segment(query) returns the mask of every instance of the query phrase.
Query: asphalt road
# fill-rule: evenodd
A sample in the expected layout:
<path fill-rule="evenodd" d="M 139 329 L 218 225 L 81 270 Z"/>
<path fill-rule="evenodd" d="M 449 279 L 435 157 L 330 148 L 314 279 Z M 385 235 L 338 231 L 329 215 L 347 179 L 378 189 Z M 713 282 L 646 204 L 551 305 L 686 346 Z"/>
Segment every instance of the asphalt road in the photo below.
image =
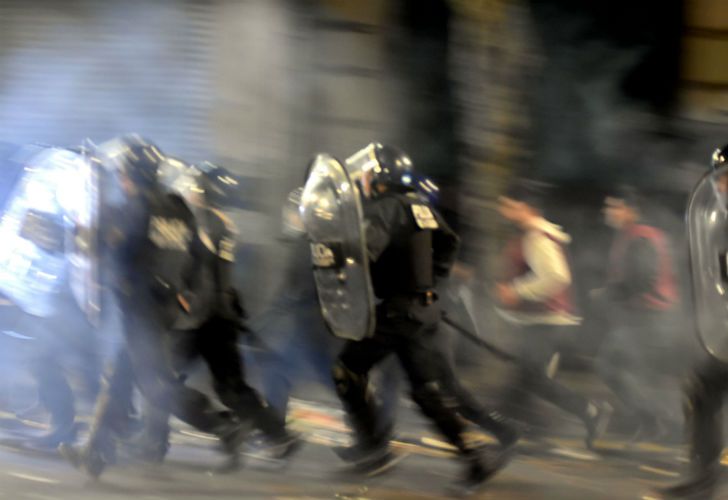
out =
<path fill-rule="evenodd" d="M 92 481 L 65 463 L 55 453 L 16 448 L 17 434 L 33 432 L 31 428 L 5 429 L 0 447 L 0 499 L 99 499 L 136 498 L 140 500 L 256 498 L 315 500 L 322 499 L 358 500 L 371 499 L 431 499 L 448 498 L 447 486 L 461 471 L 443 444 L 422 425 L 409 425 L 394 445 L 397 451 L 406 455 L 405 459 L 385 475 L 367 479 L 348 473 L 329 447 L 346 441 L 345 428 L 336 409 L 300 402 L 293 407 L 294 426 L 305 434 L 307 443 L 286 467 L 248 458 L 244 469 L 236 473 L 221 475 L 212 472 L 223 458 L 216 452 L 214 440 L 179 425 L 173 436 L 173 446 L 166 463 L 158 466 L 135 463 L 122 459 L 117 466 L 109 469 L 99 481 Z M 632 447 L 618 440 L 599 441 L 600 453 L 587 452 L 579 438 L 562 437 L 522 442 L 514 460 L 473 498 L 492 499 L 527 499 L 596 500 L 603 499 L 656 498 L 649 493 L 652 487 L 671 483 L 676 480 L 684 461 L 680 447 L 643 443 Z M 473 434 L 474 439 L 488 439 Z"/>

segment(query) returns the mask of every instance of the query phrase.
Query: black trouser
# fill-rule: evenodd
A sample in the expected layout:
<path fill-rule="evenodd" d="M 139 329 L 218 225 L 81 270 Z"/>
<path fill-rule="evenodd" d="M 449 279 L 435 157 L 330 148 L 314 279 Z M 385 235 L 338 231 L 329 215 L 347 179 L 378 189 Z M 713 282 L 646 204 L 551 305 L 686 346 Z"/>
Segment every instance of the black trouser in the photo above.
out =
<path fill-rule="evenodd" d="M 441 328 L 435 338 L 436 348 L 442 354 L 444 361 L 440 375 L 443 388 L 443 394 L 447 395 L 446 403 L 448 407 L 452 408 L 462 417 L 483 429 L 499 439 L 509 439 L 515 431 L 506 423 L 506 419 L 497 412 L 483 406 L 459 380 L 456 374 L 455 365 L 455 349 L 453 345 L 454 339 L 460 335 L 451 328 Z M 391 397 L 381 398 L 383 402 L 381 416 L 384 428 L 394 422 L 397 410 L 396 399 Z M 385 374 L 391 381 L 393 376 L 396 383 L 391 383 L 391 387 L 396 389 L 399 383 L 400 374 L 389 369 Z"/>
<path fill-rule="evenodd" d="M 408 312 L 386 311 L 384 305 L 377 309 L 377 327 L 374 336 L 357 342 L 353 341 L 347 342 L 334 368 L 334 378 L 338 393 L 360 444 L 369 445 L 381 444 L 382 440 L 388 439 L 388 434 L 380 432 L 379 415 L 373 399 L 368 393 L 368 374 L 373 367 L 390 354 L 396 355 L 410 382 L 412 399 L 417 403 L 423 413 L 447 439 L 452 444 L 463 453 L 468 451 L 462 437 L 463 425 L 453 410 L 446 405 L 442 381 L 444 360 L 436 345 L 437 321 L 421 322 L 410 318 Z"/>
<path fill-rule="evenodd" d="M 251 423 L 252 427 L 259 429 L 270 439 L 279 439 L 286 436 L 285 421 L 274 409 L 267 405 L 253 388 L 246 383 L 243 362 L 239 347 L 237 326 L 234 322 L 219 318 L 213 318 L 194 331 L 171 332 L 171 340 L 175 366 L 182 368 L 195 358 L 200 357 L 205 361 L 211 373 L 215 391 L 223 404 L 232 410 L 241 421 Z M 147 432 L 151 442 L 156 442 L 158 446 L 166 446 L 169 433 L 168 414 L 161 409 L 152 409 L 147 416 Z"/>
<path fill-rule="evenodd" d="M 627 410 L 637 422 L 646 425 L 656 425 L 659 413 L 654 396 L 655 388 L 657 384 L 659 363 L 658 355 L 665 353 L 660 348 L 660 339 L 665 323 L 664 313 L 646 311 L 628 311 L 620 310 L 618 316 L 614 321 L 614 326 L 610 331 L 600 349 L 597 361 L 598 372 L 606 384 L 624 405 Z"/>
<path fill-rule="evenodd" d="M 122 432 L 128 420 L 128 411 L 135 383 L 145 398 L 161 411 L 172 415 L 204 432 L 219 435 L 232 429 L 232 421 L 225 414 L 215 410 L 210 400 L 202 393 L 186 386 L 173 370 L 169 349 L 166 343 L 166 336 L 175 334 L 164 329 L 152 311 L 140 306 L 132 308 L 125 308 L 122 320 L 125 342 L 125 346 L 118 354 L 107 384 L 98 400 L 94 422 L 92 426 L 89 447 L 102 446 L 107 444 L 112 432 Z"/>
<path fill-rule="evenodd" d="M 341 349 L 343 341 L 334 337 L 328 332 L 317 303 L 309 302 L 302 304 L 295 304 L 288 308 L 279 307 L 269 310 L 272 320 L 261 332 L 266 348 L 256 355 L 264 372 L 261 382 L 263 393 L 269 404 L 284 418 L 287 413 L 290 394 L 295 386 L 310 379 L 323 384 L 333 390 L 334 388 L 331 378 L 331 366 Z"/>
<path fill-rule="evenodd" d="M 722 427 L 723 415 L 722 409 L 724 396 L 728 390 L 728 365 L 711 359 L 697 369 L 687 389 L 687 399 L 688 405 L 686 409 L 692 460 L 694 465 L 701 470 L 717 464 L 719 462 L 724 444 Z"/>
<path fill-rule="evenodd" d="M 518 411 L 526 410 L 530 407 L 532 395 L 534 395 L 585 421 L 589 418 L 587 412 L 589 404 L 588 399 L 572 391 L 549 376 L 548 369 L 550 363 L 559 350 L 559 344 L 574 327 L 562 326 L 538 325 L 521 327 L 513 333 L 520 335 L 518 353 L 519 362 L 516 366 L 516 375 L 507 399 L 507 405 Z"/>

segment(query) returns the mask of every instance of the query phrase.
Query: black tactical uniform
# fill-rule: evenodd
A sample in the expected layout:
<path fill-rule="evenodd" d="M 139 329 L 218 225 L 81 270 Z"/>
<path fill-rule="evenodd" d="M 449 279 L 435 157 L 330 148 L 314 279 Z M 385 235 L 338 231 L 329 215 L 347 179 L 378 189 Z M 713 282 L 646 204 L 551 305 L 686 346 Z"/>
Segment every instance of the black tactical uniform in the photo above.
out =
<path fill-rule="evenodd" d="M 292 452 L 296 437 L 286 432 L 284 416 L 280 416 L 262 400 L 252 387 L 245 382 L 242 358 L 238 345 L 238 335 L 241 328 L 244 312 L 235 288 L 230 281 L 234 259 L 235 236 L 232 225 L 220 211 L 210 208 L 201 208 L 196 211 L 201 230 L 201 238 L 205 249 L 198 264 L 192 287 L 195 296 L 210 297 L 204 304 L 201 300 L 197 309 L 183 319 L 175 328 L 188 327 L 174 332 L 172 349 L 176 363 L 183 370 L 185 365 L 198 356 L 205 361 L 212 375 L 215 390 L 222 403 L 233 410 L 238 419 L 253 428 L 260 429 L 272 445 L 281 449 L 277 457 Z M 144 445 L 147 450 L 146 457 L 155 460 L 162 460 L 167 449 L 169 431 L 168 414 L 152 409 Z"/>
<path fill-rule="evenodd" d="M 203 308 L 207 298 L 191 295 L 198 264 L 204 257 L 204 245 L 198 236 L 194 216 L 180 196 L 161 192 L 156 179 L 156 169 L 161 153 L 153 146 L 136 137 L 124 139 L 122 166 L 126 179 L 134 184 L 137 191 L 120 210 L 112 211 L 102 227 L 114 270 L 111 282 L 122 313 L 122 324 L 126 344 L 118 356 L 107 386 L 100 397 L 88 444 L 81 455 L 68 447 L 61 449 L 75 465 L 83 465 L 92 476 L 99 475 L 106 464 L 114 459 L 113 433 L 123 433 L 127 421 L 128 404 L 135 383 L 147 400 L 163 411 L 168 412 L 202 431 L 219 436 L 229 452 L 236 454 L 242 428 L 226 414 L 215 410 L 210 401 L 204 394 L 187 387 L 174 371 L 167 341 L 176 323 Z"/>
<path fill-rule="evenodd" d="M 411 166 L 409 159 L 396 149 L 378 145 L 379 172 L 392 175 L 384 183 L 387 188 L 364 206 L 365 227 L 374 293 L 379 302 L 376 309 L 376 329 L 372 337 L 347 342 L 334 367 L 334 378 L 337 390 L 356 435 L 356 446 L 341 451 L 342 458 L 357 463 L 371 462 L 386 453 L 390 434 L 378 424 L 378 411 L 368 392 L 368 375 L 373 366 L 390 354 L 396 355 L 410 382 L 412 399 L 468 463 L 468 474 L 463 486 L 468 487 L 481 483 L 495 471 L 485 468 L 479 455 L 465 443 L 462 436 L 464 428 L 456 413 L 444 403 L 443 378 L 446 362 L 435 341 L 441 313 L 434 287 L 436 278 L 446 276 L 455 260 L 459 240 L 438 213 L 407 188 L 390 179 L 400 165 Z M 387 150 L 392 150 L 395 160 L 387 162 Z"/>

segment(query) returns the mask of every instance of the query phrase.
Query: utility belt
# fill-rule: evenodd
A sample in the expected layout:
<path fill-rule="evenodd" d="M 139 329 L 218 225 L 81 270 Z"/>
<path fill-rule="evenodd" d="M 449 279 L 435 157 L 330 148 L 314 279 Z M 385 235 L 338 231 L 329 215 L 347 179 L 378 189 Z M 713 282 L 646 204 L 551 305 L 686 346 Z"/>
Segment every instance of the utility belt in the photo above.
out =
<path fill-rule="evenodd" d="M 418 292 L 398 294 L 383 300 L 380 305 L 381 311 L 387 318 L 405 317 L 416 322 L 424 324 L 430 324 L 437 323 L 440 319 L 439 295 L 433 290 L 428 290 L 423 292 Z"/>

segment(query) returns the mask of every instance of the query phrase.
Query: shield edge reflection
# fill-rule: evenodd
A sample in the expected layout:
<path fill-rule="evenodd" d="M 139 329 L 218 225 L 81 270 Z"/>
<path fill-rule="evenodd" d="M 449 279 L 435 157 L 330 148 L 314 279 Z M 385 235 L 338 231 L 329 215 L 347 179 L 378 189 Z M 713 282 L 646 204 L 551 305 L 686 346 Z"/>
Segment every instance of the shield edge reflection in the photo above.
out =
<path fill-rule="evenodd" d="M 316 165 L 324 161 L 331 165 L 335 165 L 337 173 L 346 183 L 349 187 L 348 192 L 355 211 L 354 217 L 357 228 L 358 238 L 357 249 L 361 256 L 361 266 L 366 290 L 364 291 L 367 310 L 367 325 L 362 327 L 359 334 L 342 331 L 334 322 L 321 301 L 319 281 L 316 279 L 317 294 L 319 298 L 319 306 L 327 326 L 331 333 L 337 337 L 352 340 L 359 340 L 372 336 L 376 327 L 375 308 L 373 288 L 371 283 L 362 205 L 360 192 L 356 184 L 352 181 L 348 171 L 339 160 L 328 154 L 321 153 L 316 155 L 314 160 L 310 164 L 306 173 L 306 179 L 302 199 L 306 199 L 307 187 L 310 194 L 311 188 L 310 184 L 311 174 L 315 169 Z M 307 229 L 308 238 L 310 242 L 314 242 Z M 341 193 L 340 187 L 336 190 Z M 314 277 L 317 272 L 314 268 Z"/>
<path fill-rule="evenodd" d="M 702 308 L 706 306 L 702 302 L 698 288 L 703 283 L 699 281 L 698 272 L 696 268 L 696 253 L 700 251 L 694 247 L 693 242 L 699 239 L 696 234 L 698 230 L 693 224 L 694 216 L 694 212 L 698 209 L 696 205 L 701 190 L 704 186 L 706 182 L 712 182 L 711 178 L 721 173 L 728 174 L 728 166 L 716 170 L 712 170 L 704 174 L 691 190 L 686 209 L 686 228 L 688 243 L 688 260 L 691 279 L 691 294 L 693 302 L 693 319 L 699 343 L 708 354 L 715 359 L 723 363 L 728 363 L 728 349 L 722 352 L 715 348 L 706 340 L 706 336 L 711 337 L 705 332 L 701 322 Z M 725 333 L 728 339 L 728 328 Z"/>

